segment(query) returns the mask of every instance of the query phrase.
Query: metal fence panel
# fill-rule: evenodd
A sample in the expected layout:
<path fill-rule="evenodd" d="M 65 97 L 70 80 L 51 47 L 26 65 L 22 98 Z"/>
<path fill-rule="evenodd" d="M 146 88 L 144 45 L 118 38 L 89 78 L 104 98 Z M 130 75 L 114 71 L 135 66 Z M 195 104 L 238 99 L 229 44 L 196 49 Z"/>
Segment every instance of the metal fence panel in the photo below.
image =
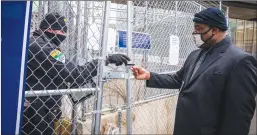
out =
<path fill-rule="evenodd" d="M 193 26 L 192 19 L 194 14 L 207 7 L 212 6 L 220 7 L 219 3 L 184 1 L 132 1 L 130 7 L 128 7 L 128 2 L 123 0 L 112 0 L 110 6 L 108 21 L 104 20 L 106 6 L 105 2 L 97 1 L 33 1 L 33 8 L 31 28 L 31 32 L 38 30 L 39 25 L 42 20 L 44 15 L 56 11 L 62 14 L 66 17 L 68 28 L 67 37 L 65 41 L 60 45 L 60 49 L 68 61 L 73 63 L 76 67 L 88 65 L 89 62 L 95 59 L 100 58 L 95 66 L 97 71 L 101 71 L 97 75 L 91 73 L 87 76 L 83 78 L 82 82 L 88 82 L 85 84 L 78 84 L 76 81 L 69 84 L 65 78 L 59 78 L 57 83 L 53 82 L 56 76 L 49 75 L 50 69 L 55 70 L 60 75 L 62 70 L 56 69 L 54 65 L 48 65 L 49 70 L 42 68 L 45 60 L 37 61 L 37 65 L 35 68 L 33 65 L 38 53 L 30 52 L 32 54 L 29 58 L 28 65 L 27 85 L 25 94 L 27 102 L 24 112 L 23 134 L 28 134 L 38 130 L 40 134 L 44 132 L 49 128 L 54 129 L 51 125 L 53 121 L 48 122 L 46 116 L 51 113 L 50 121 L 57 117 L 57 114 L 61 115 L 61 123 L 56 124 L 55 129 L 61 128 L 70 134 L 75 134 L 98 133 L 99 127 L 103 127 L 98 122 L 102 115 L 92 115 L 97 113 L 104 115 L 106 110 L 110 112 L 119 112 L 117 125 L 122 133 L 130 133 L 132 128 L 132 134 L 146 134 L 161 133 L 165 134 L 172 133 L 173 127 L 177 94 L 178 90 L 145 88 L 145 81 L 138 81 L 129 76 L 118 79 L 112 79 L 103 84 L 102 80 L 105 73 L 111 71 L 121 75 L 127 72 L 129 67 L 122 66 L 118 67 L 111 65 L 107 67 L 97 64 L 102 61 L 103 56 L 113 53 L 121 53 L 128 54 L 127 48 L 118 47 L 118 38 L 121 31 L 132 34 L 132 59 L 131 63 L 141 66 L 152 72 L 165 73 L 173 73 L 179 70 L 183 65 L 188 55 L 197 48 L 194 45 L 192 36 Z M 174 52 L 177 53 L 175 65 L 169 61 L 172 36 L 179 38 L 179 44 Z M 47 106 L 48 100 L 53 100 L 58 109 L 59 107 L 62 113 L 50 112 L 53 110 Z M 150 41 L 150 46 L 146 46 L 134 47 L 135 42 L 142 43 Z M 125 109 L 129 110 L 132 105 L 131 115 L 121 115 L 121 109 Z M 122 118 L 127 118 L 127 129 L 121 129 Z M 29 47 L 40 44 L 36 38 L 32 38 L 33 42 L 30 43 Z M 108 37 L 103 37 L 105 36 L 104 28 L 108 28 Z M 82 101 L 78 102 L 72 102 L 81 98 L 84 97 Z M 44 84 L 45 77 L 48 77 L 48 83 Z M 56 95 L 61 95 L 58 100 L 54 100 Z M 103 51 L 103 44 L 107 49 L 107 53 Z M 73 76 L 71 69 L 67 76 Z M 41 85 L 40 89 L 35 88 L 36 85 Z M 28 125 L 30 126 L 29 131 L 25 131 Z M 130 91 L 132 99 L 127 96 Z M 223 10 L 227 12 L 226 8 L 221 5 Z M 67 118 L 69 124 L 64 125 Z M 130 21 L 128 15 L 133 15 Z M 42 121 L 44 121 L 45 126 L 41 126 Z M 41 51 L 46 46 L 41 46 Z M 56 86 L 49 89 L 50 85 Z M 79 122 L 83 127 L 78 127 Z M 128 14 L 128 10 L 133 12 Z M 99 91 L 103 92 L 99 96 Z M 135 36 L 140 34 L 144 36 Z M 74 81 L 79 78 L 73 78 Z M 44 115 L 42 112 L 48 112 Z M 72 123 L 71 127 L 67 126 Z M 85 70 L 90 71 L 86 67 Z M 41 72 L 37 72 L 40 68 Z"/>
<path fill-rule="evenodd" d="M 147 68 L 148 71 L 160 73 L 161 72 L 173 72 L 178 70 L 182 67 L 185 60 L 189 53 L 195 49 L 196 49 L 193 42 L 192 37 L 192 33 L 193 27 L 192 18 L 193 14 L 200 11 L 198 6 L 191 2 L 181 1 L 161 1 L 145 2 L 143 7 L 141 4 L 141 1 L 134 1 L 134 6 L 137 10 L 134 14 L 136 15 L 135 20 L 141 20 L 137 14 L 140 14 L 140 8 L 145 8 L 145 15 L 142 15 L 146 21 L 144 22 L 140 21 L 136 22 L 135 26 L 142 26 L 146 29 L 139 29 L 135 27 L 136 31 L 148 33 L 151 35 L 151 48 L 144 57 L 149 61 L 142 66 Z M 133 111 L 138 114 L 142 124 L 137 124 L 137 121 L 132 125 L 133 129 L 133 133 L 146 134 L 152 132 L 167 134 L 172 133 L 172 126 L 171 121 L 174 121 L 174 113 L 176 102 L 174 99 L 173 104 L 173 108 L 172 106 L 166 109 L 155 103 L 151 104 L 155 109 L 147 105 L 144 109 L 139 108 L 135 106 Z M 178 64 L 173 65 L 168 62 L 170 50 L 170 36 L 179 36 L 179 47 Z M 160 99 L 161 95 L 173 95 L 177 93 L 177 90 L 170 90 L 161 89 L 145 88 L 145 95 L 142 97 L 146 99 L 152 98 L 152 99 L 156 98 L 158 100 L 154 101 L 160 102 L 161 98 Z M 153 122 L 156 123 L 160 126 L 167 126 L 165 130 L 161 132 L 157 130 L 152 130 L 159 126 L 155 124 L 149 124 Z M 154 111 L 157 115 L 158 119 L 153 120 L 150 111 Z M 161 113 L 156 113 L 157 110 Z M 170 113 L 165 113 L 166 110 Z M 166 122 L 171 124 L 165 124 Z"/>
<path fill-rule="evenodd" d="M 194 14 L 208 7 L 220 7 L 219 3 L 209 3 L 207 2 L 204 4 L 191 1 L 133 1 L 133 14 L 132 27 L 133 33 L 138 33 L 150 35 L 150 49 L 133 48 L 132 63 L 143 67 L 152 72 L 163 73 L 173 73 L 179 70 L 183 65 L 187 57 L 193 50 L 197 49 L 192 38 L 193 26 L 192 18 Z M 133 101 L 132 116 L 135 115 L 135 120 L 132 120 L 132 125 L 126 125 L 128 126 L 132 126 L 132 133 L 137 134 L 151 134 L 153 133 L 172 134 L 176 105 L 176 101 L 178 90 L 163 89 L 145 88 L 145 81 L 138 81 L 131 78 L 132 84 L 131 83 Z M 127 90 L 125 80 L 118 79 L 109 81 L 105 86 L 106 93 L 105 98 L 107 102 L 104 103 L 114 109 L 123 105 L 124 109 L 130 107 L 124 104 L 128 102 Z M 127 31 L 127 23 L 126 16 L 128 16 L 127 7 L 128 9 L 127 3 L 123 1 L 115 1 L 112 6 L 111 10 L 113 17 L 111 15 L 110 29 L 114 31 L 113 33 L 116 34 L 121 30 Z M 178 64 L 173 64 L 169 63 L 170 36 L 179 36 Z M 113 48 L 115 53 L 127 53 L 127 48 L 118 47 L 118 41 Z M 140 37 L 136 40 L 136 36 L 131 39 L 143 42 L 149 39 Z M 124 72 L 125 68 L 115 68 L 116 71 Z M 127 130 L 131 127 L 127 127 L 126 131 L 121 133 L 131 133 Z M 117 41 L 119 37 L 110 39 Z M 165 130 L 161 129 L 159 127 L 165 127 Z M 226 8 L 222 6 L 224 12 Z M 128 119 L 130 117 L 122 116 Z M 163 107 L 162 104 L 166 104 Z"/>
<path fill-rule="evenodd" d="M 33 7 L 31 29 L 31 35 L 29 49 L 28 64 L 26 81 L 25 104 L 22 133 L 25 134 L 47 134 L 52 131 L 58 134 L 64 133 L 73 134 L 81 134 L 82 132 L 77 127 L 79 123 L 92 120 L 93 108 L 97 98 L 95 96 L 98 90 L 98 78 L 96 72 L 98 69 L 101 48 L 102 30 L 103 24 L 104 2 L 98 1 L 33 1 Z M 39 27 L 40 23 L 45 15 L 53 12 L 57 12 L 64 16 L 66 21 L 68 30 L 66 39 L 60 46 L 56 46 L 51 43 L 51 39 L 44 37 L 45 30 L 40 30 Z M 59 50 L 64 55 L 66 59 L 64 63 L 60 63 L 60 61 L 49 61 L 51 54 L 44 50 Z M 85 128 L 91 133 L 91 125 Z M 85 112 L 92 115 L 85 116 Z M 35 31 L 40 34 L 35 36 Z M 38 52 L 34 52 L 36 48 Z M 60 69 L 60 65 L 64 65 Z M 94 61 L 93 63 L 87 63 Z"/>

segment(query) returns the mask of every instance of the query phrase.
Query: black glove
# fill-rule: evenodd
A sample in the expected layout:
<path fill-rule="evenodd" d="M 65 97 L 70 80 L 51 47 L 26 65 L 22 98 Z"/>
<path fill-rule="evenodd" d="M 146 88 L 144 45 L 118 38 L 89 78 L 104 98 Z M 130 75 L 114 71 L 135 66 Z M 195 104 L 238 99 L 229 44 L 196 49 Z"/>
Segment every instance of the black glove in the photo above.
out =
<path fill-rule="evenodd" d="M 106 65 L 110 64 L 108 63 L 115 64 L 117 66 L 119 66 L 123 64 L 123 62 L 126 66 L 129 60 L 130 62 L 130 58 L 128 56 L 121 54 L 114 54 L 109 56 L 108 56 L 106 61 Z"/>

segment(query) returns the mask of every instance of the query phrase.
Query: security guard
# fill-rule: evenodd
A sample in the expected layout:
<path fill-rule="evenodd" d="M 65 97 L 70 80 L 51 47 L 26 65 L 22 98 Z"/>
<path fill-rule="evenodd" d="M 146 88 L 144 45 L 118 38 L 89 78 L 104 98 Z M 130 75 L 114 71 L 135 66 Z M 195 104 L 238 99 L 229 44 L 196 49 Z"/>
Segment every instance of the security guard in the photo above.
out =
<path fill-rule="evenodd" d="M 60 14 L 56 12 L 48 13 L 41 22 L 38 30 L 34 31 L 32 36 L 30 39 L 30 44 L 28 52 L 27 74 L 26 91 L 33 90 L 33 91 L 40 90 L 47 90 L 68 89 L 68 84 L 72 87 L 78 87 L 90 80 L 97 75 L 98 60 L 93 60 L 87 63 L 83 66 L 76 65 L 73 61 L 65 59 L 64 55 L 59 48 L 59 45 L 65 40 L 67 31 L 66 21 L 65 17 Z M 43 96 L 26 98 L 24 115 L 23 124 L 23 134 L 30 134 L 37 135 L 41 134 L 46 135 L 50 135 L 54 133 L 54 122 L 60 118 L 61 114 L 60 108 L 61 104 L 61 94 L 56 96 Z M 116 64 L 118 66 L 125 64 L 130 60 L 126 55 L 118 54 L 114 54 L 107 57 L 106 62 L 106 66 L 110 63 Z"/>

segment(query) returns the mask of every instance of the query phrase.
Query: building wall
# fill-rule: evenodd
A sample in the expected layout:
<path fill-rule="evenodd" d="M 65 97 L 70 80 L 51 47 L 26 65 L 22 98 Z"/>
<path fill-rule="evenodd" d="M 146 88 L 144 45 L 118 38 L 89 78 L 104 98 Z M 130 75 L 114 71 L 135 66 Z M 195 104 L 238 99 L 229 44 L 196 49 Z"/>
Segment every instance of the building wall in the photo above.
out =
<path fill-rule="evenodd" d="M 257 23 L 256 21 L 252 21 L 237 19 L 231 19 L 230 17 L 229 22 L 230 32 L 231 39 L 233 43 L 247 52 L 253 55 L 257 58 L 257 46 Z M 256 113 L 256 109 L 254 115 L 251 123 L 252 123 L 250 128 L 249 135 L 256 134 Z"/>
<path fill-rule="evenodd" d="M 252 21 L 236 19 L 229 19 L 229 23 L 230 27 L 231 35 L 232 42 L 239 47 L 243 49 L 247 52 L 255 56 L 256 57 L 257 53 L 256 55 L 257 37 L 257 23 L 256 21 Z"/>

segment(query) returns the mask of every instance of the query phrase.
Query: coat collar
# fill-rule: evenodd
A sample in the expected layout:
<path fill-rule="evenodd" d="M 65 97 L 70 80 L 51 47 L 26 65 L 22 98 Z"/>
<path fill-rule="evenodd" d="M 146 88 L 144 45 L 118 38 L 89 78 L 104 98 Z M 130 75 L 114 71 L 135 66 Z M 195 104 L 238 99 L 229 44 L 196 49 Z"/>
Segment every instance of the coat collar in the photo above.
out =
<path fill-rule="evenodd" d="M 226 36 L 225 38 L 213 47 L 209 49 L 206 55 L 205 59 L 197 71 L 192 79 L 190 80 L 192 73 L 194 69 L 194 66 L 198 58 L 202 51 L 205 51 L 202 49 L 196 52 L 196 57 L 192 60 L 192 64 L 190 65 L 188 75 L 186 77 L 184 89 L 186 87 L 199 77 L 203 72 L 217 60 L 223 56 L 223 54 L 231 44 L 232 44 L 229 36 Z"/>

